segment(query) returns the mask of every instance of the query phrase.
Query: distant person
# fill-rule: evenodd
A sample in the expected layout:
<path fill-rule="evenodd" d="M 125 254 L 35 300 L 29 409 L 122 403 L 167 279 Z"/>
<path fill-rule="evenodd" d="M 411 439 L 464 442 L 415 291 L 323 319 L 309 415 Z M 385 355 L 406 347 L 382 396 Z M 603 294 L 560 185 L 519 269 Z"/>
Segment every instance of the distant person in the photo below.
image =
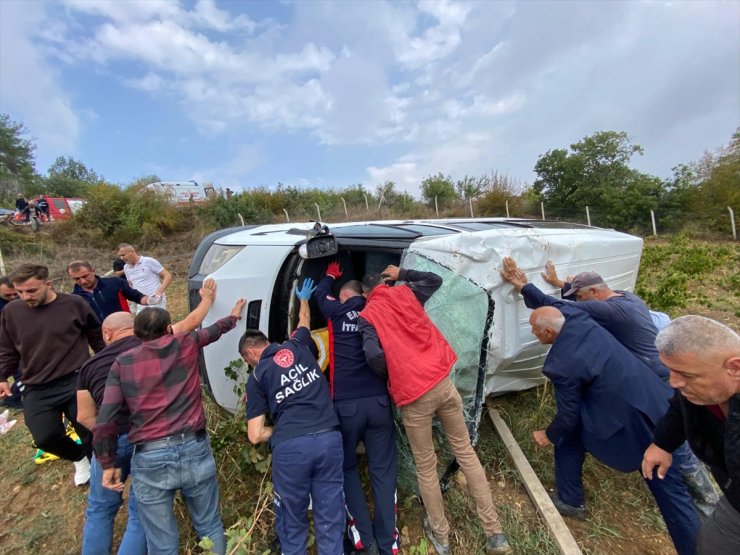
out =
<path fill-rule="evenodd" d="M 22 380 L 25 388 L 23 400 L 25 421 L 38 448 L 75 463 L 75 484 L 80 485 L 89 481 L 89 459 L 90 435 L 87 429 L 77 422 L 76 386 L 78 370 L 89 357 L 89 348 L 97 352 L 104 348 L 100 323 L 89 305 L 76 295 L 57 293 L 53 290 L 47 267 L 24 262 L 9 276 L 22 302 L 10 302 L 0 314 L 0 380 L 0 397 L 9 396 L 11 392 L 7 379 L 20 365 L 22 369 Z M 63 416 L 70 420 L 83 443 L 79 444 L 66 435 Z"/>
<path fill-rule="evenodd" d="M 120 278 L 126 280 L 125 271 L 125 263 L 122 259 L 118 258 L 113 261 L 111 273 L 111 276 Z"/>
<path fill-rule="evenodd" d="M 341 286 L 337 299 L 332 295 L 331 288 L 343 273 L 337 261 L 327 265 L 325 277 L 318 283 L 314 296 L 321 312 L 328 322 L 329 334 L 330 385 L 335 410 L 340 422 L 343 441 L 344 461 L 344 491 L 349 519 L 350 538 L 355 548 L 363 553 L 389 555 L 398 552 L 398 534 L 395 515 L 396 503 L 397 457 L 395 423 L 386 380 L 379 377 L 368 365 L 363 349 L 363 341 L 357 325 L 359 315 L 366 303 L 360 282 L 352 279 Z M 357 447 L 361 440 L 364 444 L 373 496 L 374 517 L 371 521 L 359 473 Z"/>
<path fill-rule="evenodd" d="M 740 336 L 727 326 L 701 316 L 690 315 L 675 319 L 658 334 L 656 343 L 662 361 L 670 370 L 670 384 L 677 390 L 665 415 L 658 421 L 654 434 L 654 442 L 645 451 L 642 469 L 645 478 L 654 482 L 664 480 L 669 474 L 673 458 L 671 454 L 686 440 L 699 458 L 709 466 L 716 482 L 724 493 L 711 516 L 704 522 L 699 534 L 698 555 L 740 554 Z M 653 476 L 656 470 L 658 480 Z"/>
<path fill-rule="evenodd" d="M 150 297 L 149 304 L 166 309 L 166 298 L 165 291 L 172 280 L 171 274 L 154 258 L 139 255 L 131 244 L 123 243 L 118 246 L 118 255 L 125 263 L 124 271 L 127 279 L 133 288 Z"/>
<path fill-rule="evenodd" d="M 554 446 L 556 491 L 551 495 L 554 505 L 562 515 L 585 519 L 582 467 L 586 451 L 607 466 L 620 472 L 640 471 L 643 453 L 652 440 L 655 425 L 667 408 L 673 390 L 659 378 L 645 369 L 645 365 L 588 315 L 570 305 L 540 307 L 531 313 L 532 334 L 543 344 L 551 346 L 542 370 L 554 386 L 557 412 L 547 429 L 535 431 L 532 436 L 539 447 Z M 679 473 L 672 471 L 662 480 L 646 481 L 660 510 L 678 555 L 694 555 L 700 520 Z"/>
<path fill-rule="evenodd" d="M 119 355 L 141 345 L 141 341 L 134 333 L 134 318 L 129 312 L 117 312 L 108 316 L 102 323 L 102 331 L 106 347 L 83 365 L 80 371 L 77 388 L 78 421 L 92 431 L 103 400 L 105 386 L 112 364 Z M 94 555 L 111 552 L 115 517 L 123 501 L 121 493 L 104 487 L 102 483 L 102 468 L 94 455 L 91 464 L 90 487 L 82 543 L 82 555 Z M 127 525 L 118 552 L 122 555 L 146 554 L 146 536 L 138 515 L 134 488 L 129 491 Z M 206 279 L 200 292 L 200 304 L 182 321 L 172 325 L 172 330 L 174 334 L 192 331 L 203 321 L 214 301 L 216 288 L 214 280 Z M 129 412 L 124 408 L 118 414 L 118 443 L 115 466 L 121 469 L 121 482 L 125 482 L 130 470 L 134 446 L 128 442 L 129 422 Z"/>
<path fill-rule="evenodd" d="M 249 440 L 254 444 L 269 442 L 272 452 L 272 477 L 274 489 L 275 528 L 283 555 L 303 555 L 307 553 L 309 499 L 312 501 L 316 545 L 320 554 L 339 555 L 343 553 L 343 539 L 345 519 L 342 470 L 343 454 L 339 422 L 332 405 L 327 382 L 316 360 L 317 350 L 309 329 L 310 313 L 308 302 L 315 287 L 308 277 L 296 294 L 300 301 L 298 324 L 290 339 L 282 343 L 271 343 L 263 333 L 257 330 L 247 330 L 239 342 L 239 353 L 245 361 L 254 368 L 247 381 L 247 401 L 246 412 Z M 272 427 L 264 425 L 268 412 L 274 423 Z"/>
<path fill-rule="evenodd" d="M 30 218 L 30 207 L 28 202 L 23 193 L 19 193 L 15 203 L 16 209 L 20 215 L 22 222 L 28 222 Z"/>
<path fill-rule="evenodd" d="M 49 204 L 47 200 L 43 194 L 39 194 L 36 199 L 36 205 L 39 215 L 41 216 L 48 222 L 51 220 L 50 215 L 50 209 Z"/>
<path fill-rule="evenodd" d="M 612 290 L 597 272 L 581 272 L 571 280 L 559 280 L 553 263 L 548 261 L 542 277 L 550 284 L 562 288 L 562 299 L 545 294 L 534 285 L 527 282 L 526 275 L 517 268 L 516 263 L 511 257 L 504 257 L 502 275 L 508 272 L 518 273 L 519 279 L 508 280 L 521 293 L 528 308 L 537 308 L 543 306 L 568 307 L 584 312 L 590 316 L 664 381 L 668 379 L 668 369 L 661 363 L 655 344 L 657 330 L 654 322 L 656 315 L 652 314 L 640 297 L 628 291 Z M 708 473 L 686 445 L 679 449 L 680 471 L 697 509 L 704 516 L 710 515 L 718 501 L 718 497 L 709 479 Z M 658 315 L 659 322 L 663 318 Z"/>
<path fill-rule="evenodd" d="M 442 278 L 431 272 L 421 272 L 390 265 L 380 274 L 367 274 L 361 283 L 368 302 L 358 318 L 358 326 L 363 338 L 363 346 L 370 368 L 388 381 L 389 393 L 396 406 L 400 408 L 404 427 L 413 453 L 420 492 L 427 515 L 423 522 L 424 530 L 439 555 L 450 554 L 449 523 L 445 515 L 443 500 L 437 472 L 437 459 L 432 433 L 432 419 L 437 415 L 456 459 L 466 479 L 486 536 L 485 551 L 486 555 L 508 553 L 512 551 L 503 532 L 484 470 L 473 448 L 464 417 L 461 397 L 449 375 L 457 359 L 455 352 L 422 307 L 442 284 Z M 400 279 L 408 283 L 390 288 L 385 281 L 395 282 Z"/>
<path fill-rule="evenodd" d="M 78 260 L 67 265 L 67 273 L 75 283 L 72 293 L 83 298 L 92 308 L 101 322 L 111 314 L 122 311 L 130 312 L 128 301 L 144 306 L 148 305 L 149 297 L 130 287 L 126 281 L 113 277 L 102 277 L 96 274 L 94 269 L 89 262 Z"/>
<path fill-rule="evenodd" d="M 220 512 L 216 467 L 206 429 L 205 415 L 202 401 L 198 365 L 199 354 L 202 348 L 218 340 L 222 335 L 235 327 L 245 303 L 244 299 L 239 299 L 228 316 L 203 329 L 187 333 L 175 333 L 167 310 L 154 307 L 141 311 L 134 320 L 134 333 L 142 341 L 141 345 L 118 356 L 110 369 L 97 422 L 93 430 L 95 454 L 103 469 L 102 484 L 118 493 L 123 490 L 122 471 L 116 464 L 121 413 L 128 408 L 129 420 L 128 442 L 135 445 L 131 466 L 138 513 L 146 532 L 149 553 L 177 555 L 179 548 L 179 532 L 173 509 L 174 496 L 179 490 L 187 505 L 191 521 L 200 538 L 208 537 L 213 544 L 211 551 L 221 555 L 225 553 L 226 543 Z"/>
<path fill-rule="evenodd" d="M 5 408 L 17 409 L 22 409 L 22 390 L 23 390 L 20 367 L 13 372 L 14 381 L 11 386 L 11 396 L 4 398 L 0 402 L 0 407 Z M 4 309 L 7 304 L 14 300 L 18 299 L 18 294 L 8 276 L 2 276 L 0 279 L 0 313 Z"/>

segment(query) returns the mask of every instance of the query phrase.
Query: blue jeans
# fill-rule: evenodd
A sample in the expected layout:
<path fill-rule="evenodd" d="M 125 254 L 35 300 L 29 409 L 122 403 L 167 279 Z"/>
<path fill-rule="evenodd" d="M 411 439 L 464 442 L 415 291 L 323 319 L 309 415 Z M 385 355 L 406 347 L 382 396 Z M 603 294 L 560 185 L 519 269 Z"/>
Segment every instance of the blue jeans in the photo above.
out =
<path fill-rule="evenodd" d="M 322 433 L 309 434 L 282 441 L 272 448 L 272 474 L 274 490 L 275 527 L 283 555 L 303 555 L 307 554 L 308 517 L 309 495 L 313 503 L 314 528 L 318 555 L 341 555 L 343 551 L 343 541 L 345 518 L 343 492 L 343 460 L 342 439 L 338 430 Z"/>
<path fill-rule="evenodd" d="M 115 517 L 123 501 L 122 494 L 106 488 L 102 485 L 102 468 L 94 456 L 91 462 L 90 486 L 86 513 L 86 521 L 83 530 L 82 555 L 109 555 L 112 550 L 112 541 Z M 146 538 L 144 530 L 139 520 L 134 492 L 132 488 L 129 493 L 127 526 L 117 554 L 121 555 L 146 555 Z M 122 470 L 121 480 L 125 481 L 130 472 L 130 463 L 134 448 L 127 442 L 127 435 L 120 435 L 118 442 L 116 466 Z"/>
<path fill-rule="evenodd" d="M 204 437 L 180 444 L 140 453 L 135 448 L 131 465 L 133 480 L 132 488 L 135 492 L 140 519 L 146 531 L 149 552 L 158 555 L 168 554 L 177 555 L 179 548 L 179 533 L 173 510 L 174 494 L 179 490 L 187 505 L 192 523 L 199 537 L 208 537 L 213 543 L 212 552 L 224 555 L 226 546 L 224 531 L 219 509 L 219 493 L 215 463 L 208 438 Z"/>

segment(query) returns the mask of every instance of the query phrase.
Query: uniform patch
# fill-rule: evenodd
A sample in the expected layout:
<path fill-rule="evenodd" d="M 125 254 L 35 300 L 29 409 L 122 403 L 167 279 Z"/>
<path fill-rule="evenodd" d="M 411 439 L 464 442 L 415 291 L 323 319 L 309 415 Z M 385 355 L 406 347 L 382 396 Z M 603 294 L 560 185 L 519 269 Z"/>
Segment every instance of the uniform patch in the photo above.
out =
<path fill-rule="evenodd" d="M 273 359 L 276 364 L 283 368 L 287 368 L 293 365 L 294 361 L 294 356 L 292 352 L 288 349 L 282 349 L 274 355 Z"/>
<path fill-rule="evenodd" d="M 327 294 L 326 297 L 326 299 L 332 301 L 336 300 L 336 298 L 331 295 Z"/>

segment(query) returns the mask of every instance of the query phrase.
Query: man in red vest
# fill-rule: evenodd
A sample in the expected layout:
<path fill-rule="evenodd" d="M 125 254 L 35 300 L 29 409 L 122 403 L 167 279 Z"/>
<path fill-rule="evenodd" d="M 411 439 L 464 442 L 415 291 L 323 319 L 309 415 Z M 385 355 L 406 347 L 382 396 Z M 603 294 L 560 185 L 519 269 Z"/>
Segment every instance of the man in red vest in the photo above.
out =
<path fill-rule="evenodd" d="M 442 496 L 437 471 L 437 460 L 432 437 L 432 419 L 436 415 L 439 419 L 452 450 L 465 476 L 486 536 L 486 554 L 509 553 L 510 549 L 495 509 L 485 473 L 472 446 L 464 418 L 461 398 L 449 376 L 457 357 L 452 348 L 424 311 L 423 305 L 442 284 L 442 278 L 434 273 L 403 269 L 390 265 L 380 274 L 368 274 L 363 280 L 363 291 L 367 298 L 366 308 L 359 314 L 358 327 L 363 336 L 363 347 L 370 367 L 380 376 L 387 379 L 390 396 L 401 411 L 403 423 L 415 460 L 420 491 L 427 514 L 423 527 L 439 555 L 450 555 L 449 524 L 445 516 Z M 403 280 L 405 285 L 390 287 L 383 282 Z"/>

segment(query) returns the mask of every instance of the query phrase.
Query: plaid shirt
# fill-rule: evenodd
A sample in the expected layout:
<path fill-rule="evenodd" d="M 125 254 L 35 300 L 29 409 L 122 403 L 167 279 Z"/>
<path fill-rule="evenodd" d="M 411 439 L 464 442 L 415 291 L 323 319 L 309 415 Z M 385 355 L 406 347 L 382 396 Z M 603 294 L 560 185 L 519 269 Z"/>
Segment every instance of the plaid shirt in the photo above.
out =
<path fill-rule="evenodd" d="M 236 317 L 230 316 L 219 320 L 211 326 L 193 332 L 162 336 L 158 339 L 144 342 L 140 347 L 131 350 L 118 357 L 111 368 L 106 385 L 100 413 L 93 431 L 94 437 L 93 446 L 102 468 L 113 468 L 115 461 L 118 436 L 116 417 L 120 409 L 126 405 L 130 413 L 130 428 L 128 439 L 132 444 L 155 440 L 178 434 L 199 431 L 205 429 L 205 416 L 201 399 L 198 366 L 198 355 L 201 348 L 219 339 L 222 334 L 234 328 L 237 321 Z"/>

